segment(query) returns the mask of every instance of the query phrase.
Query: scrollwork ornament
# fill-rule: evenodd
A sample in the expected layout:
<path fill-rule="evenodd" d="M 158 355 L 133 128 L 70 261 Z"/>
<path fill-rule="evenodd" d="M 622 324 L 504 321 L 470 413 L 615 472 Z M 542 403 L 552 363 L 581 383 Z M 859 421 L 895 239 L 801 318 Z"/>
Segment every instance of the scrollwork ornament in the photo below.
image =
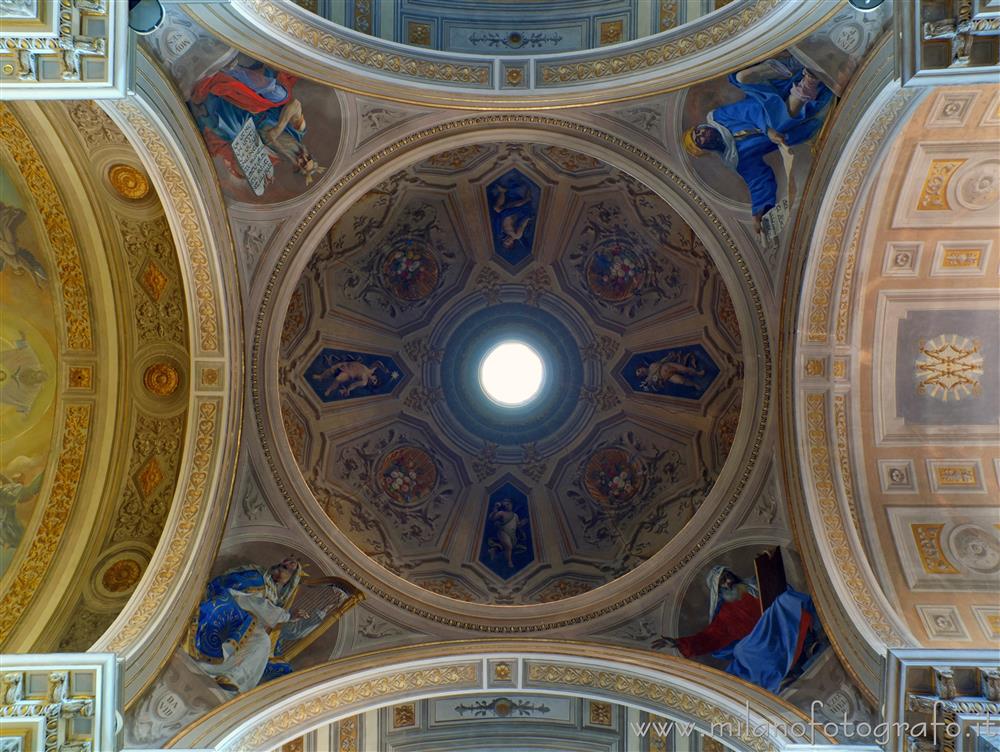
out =
<path fill-rule="evenodd" d="M 226 746 L 228 750 L 253 750 L 269 748 L 269 742 L 291 729 L 319 716 L 354 704 L 362 700 L 369 702 L 377 698 L 391 698 L 397 696 L 406 696 L 407 691 L 422 690 L 428 688 L 467 687 L 478 679 L 479 662 L 396 672 L 389 676 L 364 681 L 301 702 L 280 713 L 241 738 Z"/>
<path fill-rule="evenodd" d="M 65 321 L 67 345 L 70 349 L 88 351 L 93 349 L 91 310 L 80 253 L 70 221 L 52 178 L 26 132 L 9 108 L 0 103 L 0 141 L 7 150 L 25 181 L 42 219 L 55 260 L 63 302 L 61 308 Z"/>
<path fill-rule="evenodd" d="M 899 119 L 917 95 L 917 89 L 909 88 L 900 90 L 884 105 L 850 160 L 847 171 L 842 179 L 831 211 L 824 227 L 814 274 L 807 319 L 807 338 L 809 342 L 825 343 L 829 336 L 833 287 L 844 240 L 847 235 L 847 224 L 853 214 L 855 205 L 861 194 L 861 184 L 886 137 L 891 133 Z"/>
<path fill-rule="evenodd" d="M 66 408 L 62 438 L 62 446 L 55 464 L 55 478 L 36 533 L 31 542 L 28 554 L 15 574 L 11 585 L 0 601 L 0 645 L 7 638 L 44 579 L 69 520 L 83 472 L 92 415 L 92 405 L 70 405 Z"/>
<path fill-rule="evenodd" d="M 202 510 L 210 479 L 209 472 L 219 435 L 219 413 L 221 405 L 218 400 L 204 400 L 198 404 L 195 416 L 195 431 L 197 435 L 190 474 L 184 489 L 180 513 L 180 521 L 167 547 L 165 556 L 153 565 L 157 567 L 149 586 L 142 594 L 142 599 L 137 608 L 132 612 L 128 621 L 111 639 L 108 650 L 114 652 L 120 652 L 138 635 L 144 631 L 152 617 L 161 606 L 179 570 L 187 559 L 197 520 Z"/>
<path fill-rule="evenodd" d="M 114 104 L 138 135 L 154 160 L 167 189 L 163 202 L 171 204 L 180 215 L 181 241 L 188 260 L 193 269 L 192 277 L 196 304 L 198 341 L 202 350 L 216 352 L 219 348 L 219 312 L 212 286 L 212 273 L 203 232 L 204 226 L 195 209 L 194 202 L 179 167 L 157 131 L 153 129 L 139 108 L 130 102 L 119 100 Z"/>

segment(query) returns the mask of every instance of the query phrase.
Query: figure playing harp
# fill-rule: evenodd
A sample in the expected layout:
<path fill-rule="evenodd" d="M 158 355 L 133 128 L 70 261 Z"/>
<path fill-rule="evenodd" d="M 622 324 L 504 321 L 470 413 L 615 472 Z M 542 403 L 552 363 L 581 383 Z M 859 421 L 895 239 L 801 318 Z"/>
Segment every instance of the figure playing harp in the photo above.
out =
<path fill-rule="evenodd" d="M 186 651 L 197 661 L 198 667 L 228 691 L 244 692 L 264 682 L 292 672 L 290 661 L 321 635 L 347 611 L 362 600 L 365 596 L 343 579 L 334 577 L 307 577 L 297 559 L 287 558 L 268 568 L 252 565 L 237 567 L 211 580 L 192 620 L 185 646 Z M 302 588 L 308 588 L 309 592 L 300 594 Z"/>

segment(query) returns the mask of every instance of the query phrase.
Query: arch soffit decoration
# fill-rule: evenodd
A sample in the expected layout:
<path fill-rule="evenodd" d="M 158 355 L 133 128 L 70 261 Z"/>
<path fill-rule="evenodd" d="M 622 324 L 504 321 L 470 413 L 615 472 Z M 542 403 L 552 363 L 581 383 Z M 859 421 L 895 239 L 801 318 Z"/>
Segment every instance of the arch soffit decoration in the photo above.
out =
<path fill-rule="evenodd" d="M 255 411 L 261 464 L 270 468 L 271 493 L 284 500 L 316 546 L 338 567 L 391 604 L 446 625 L 480 631 L 509 632 L 539 631 L 588 621 L 641 598 L 692 561 L 767 466 L 757 461 L 768 421 L 771 384 L 771 359 L 767 325 L 760 294 L 742 253 L 728 230 L 696 192 L 668 167 L 625 140 L 581 124 L 543 116 L 511 114 L 466 117 L 407 136 L 370 157 L 330 186 L 294 231 L 280 255 L 272 259 L 273 270 L 261 294 L 252 350 L 252 395 Z M 560 144 L 598 158 L 636 177 L 672 205 L 700 236 L 733 294 L 744 343 L 745 373 L 744 406 L 730 462 L 690 525 L 692 533 L 678 537 L 642 566 L 599 589 L 558 602 L 527 607 L 470 604 L 430 592 L 398 577 L 366 557 L 318 508 L 284 437 L 278 395 L 278 347 L 285 309 L 312 250 L 347 207 L 390 174 L 437 152 L 484 139 L 486 132 L 490 138 Z"/>
<path fill-rule="evenodd" d="M 71 597 L 71 578 L 58 573 L 75 572 L 96 529 L 106 488 L 103 469 L 110 466 L 117 402 L 115 394 L 121 383 L 115 369 L 98 369 L 97 355 L 114 362 L 119 356 L 111 266 L 101 252 L 103 245 L 94 205 L 66 190 L 82 181 L 45 115 L 35 103 L 0 104 L 0 128 L 3 151 L 10 155 L 14 174 L 42 221 L 40 240 L 56 264 L 50 282 L 56 292 L 59 379 L 52 447 L 39 497 L 45 503 L 35 514 L 7 570 L 0 596 L 0 640 L 7 650 L 29 651 L 62 599 Z M 89 388 L 79 388 L 70 383 L 69 374 L 75 371 Z"/>
<path fill-rule="evenodd" d="M 877 653 L 884 654 L 887 647 L 906 647 L 916 644 L 912 634 L 891 606 L 867 558 L 854 515 L 852 499 L 844 487 L 850 478 L 831 483 L 831 464 L 839 459 L 839 448 L 847 443 L 839 412 L 847 395 L 834 395 L 832 387 L 823 391 L 807 388 L 791 373 L 797 426 L 799 466 L 802 471 L 803 489 L 824 570 L 829 572 L 843 608 L 852 616 L 860 634 Z M 877 171 L 895 132 L 919 95 L 890 83 L 884 91 L 848 146 L 849 159 L 843 161 L 827 191 L 804 272 L 799 312 L 798 348 L 815 342 L 836 343 L 837 318 L 849 315 L 849 309 L 840 304 L 850 300 L 850 279 L 845 277 L 845 267 L 854 263 L 858 250 L 863 208 L 870 184 L 860 187 Z"/>
<path fill-rule="evenodd" d="M 381 40 L 344 28 L 283 0 L 247 0 L 237 3 L 187 5 L 185 10 L 205 28 L 232 46 L 269 64 L 353 93 L 417 105 L 466 109 L 502 109 L 524 110 L 593 105 L 640 98 L 689 86 L 703 78 L 702 66 L 710 60 L 714 76 L 754 64 L 814 31 L 846 5 L 846 0 L 830 3 L 803 3 L 796 0 L 743 0 L 678 28 L 629 42 L 588 51 L 511 58 L 439 52 Z M 517 70 L 516 84 L 509 74 Z"/>
<path fill-rule="evenodd" d="M 133 97 L 101 104 L 135 148 L 158 193 L 178 249 L 191 329 L 191 356 L 190 423 L 180 469 L 180 478 L 163 534 L 143 578 L 121 614 L 91 650 L 118 653 L 126 662 L 124 697 L 126 704 L 137 698 L 170 657 L 187 624 L 221 540 L 235 479 L 236 459 L 241 438 L 243 380 L 242 313 L 235 253 L 217 180 L 201 138 L 184 110 L 173 106 L 176 96 L 168 80 L 142 55 L 138 59 Z"/>
<path fill-rule="evenodd" d="M 531 639 L 495 639 L 451 642 L 385 650 L 336 661 L 287 677 L 279 684 L 265 684 L 220 706 L 168 742 L 167 748 L 203 748 L 245 752 L 275 748 L 323 725 L 398 702 L 480 691 L 512 691 L 588 698 L 628 705 L 661 716 L 691 722 L 700 732 L 725 735 L 727 744 L 742 752 L 764 752 L 784 749 L 792 744 L 829 743 L 820 726 L 812 728 L 806 715 L 774 695 L 723 672 L 676 658 L 603 644 Z"/>
<path fill-rule="evenodd" d="M 892 43 L 886 38 L 841 102 L 827 141 L 806 190 L 791 246 L 781 316 L 782 330 L 779 404 L 783 481 L 794 532 L 799 541 L 817 608 L 841 661 L 871 701 L 881 693 L 881 665 L 887 648 L 916 645 L 915 639 L 890 604 L 868 560 L 850 492 L 845 489 L 840 450 L 846 451 L 845 395 L 831 385 L 826 390 L 802 386 L 803 347 L 825 343 L 833 353 L 839 321 L 850 315 L 851 275 L 859 245 L 863 210 L 872 175 L 876 175 L 895 134 L 922 95 L 918 90 L 901 88 L 893 79 Z"/>
<path fill-rule="evenodd" d="M 841 633 L 856 646 L 862 645 L 881 656 L 889 648 L 920 647 L 951 637 L 960 645 L 977 639 L 967 634 L 940 636 L 926 622 L 922 636 L 916 612 L 929 606 L 914 606 L 905 579 L 893 582 L 888 567 L 902 547 L 890 541 L 883 545 L 878 521 L 907 506 L 892 499 L 893 507 L 879 512 L 871 501 L 894 491 L 864 475 L 880 442 L 856 439 L 867 421 L 876 422 L 865 402 L 865 389 L 882 377 L 890 357 L 874 351 L 871 366 L 860 364 L 858 354 L 874 348 L 865 338 L 877 340 L 884 309 L 869 312 L 867 303 L 888 294 L 930 292 L 996 300 L 995 285 L 967 277 L 936 280 L 936 260 L 926 264 L 931 271 L 906 273 L 907 280 L 893 279 L 897 272 L 880 256 L 893 246 L 882 233 L 889 224 L 902 235 L 914 232 L 911 225 L 896 219 L 907 194 L 884 190 L 889 176 L 912 156 L 909 150 L 923 138 L 955 148 L 976 140 L 953 121 L 939 119 L 953 101 L 966 102 L 965 117 L 970 115 L 973 103 L 996 102 L 996 90 L 913 90 L 890 83 L 879 92 L 867 119 L 861 121 L 847 151 L 849 157 L 834 174 L 818 215 L 808 262 L 801 268 L 801 297 L 790 302 L 784 314 L 797 316 L 801 324 L 794 330 L 793 357 L 782 363 L 789 388 L 782 393 L 783 450 L 798 455 L 801 528 L 814 539 L 815 570 L 831 573 L 826 590 L 840 605 L 848 621 Z M 991 604 L 990 591 L 957 584 L 947 597 L 948 612 L 960 621 L 959 609 L 970 605 L 962 597 L 977 592 Z M 935 246 L 933 233 L 940 227 L 961 235 L 963 224 L 940 217 L 908 237 L 930 238 L 929 247 Z M 989 442 L 965 435 L 959 427 L 960 460 L 971 447 Z M 937 494 L 930 509 L 944 510 L 959 504 Z M 972 226 L 989 238 L 991 226 L 980 217 Z M 996 123 L 987 116 L 977 115 L 984 131 Z M 826 363 L 822 373 L 809 373 L 809 363 Z M 932 451 L 945 442 L 933 436 L 929 440 Z M 952 489 L 932 487 L 930 493 L 946 494 Z M 899 440 L 892 436 L 884 445 L 892 447 Z"/>

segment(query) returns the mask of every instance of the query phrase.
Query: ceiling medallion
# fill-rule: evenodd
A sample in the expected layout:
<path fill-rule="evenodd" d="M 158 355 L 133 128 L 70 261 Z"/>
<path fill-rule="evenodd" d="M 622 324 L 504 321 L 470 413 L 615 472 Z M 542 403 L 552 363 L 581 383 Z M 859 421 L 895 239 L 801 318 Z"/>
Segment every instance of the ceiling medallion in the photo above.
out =
<path fill-rule="evenodd" d="M 160 397 L 168 397 L 176 391 L 180 382 L 180 375 L 177 369 L 167 362 L 156 362 L 148 367 L 143 374 L 143 384 L 150 393 Z"/>
<path fill-rule="evenodd" d="M 146 197 L 150 191 L 150 185 L 146 176 L 139 170 L 129 164 L 119 163 L 110 167 L 108 171 L 109 182 L 117 193 L 124 198 L 131 201 L 137 201 Z"/>

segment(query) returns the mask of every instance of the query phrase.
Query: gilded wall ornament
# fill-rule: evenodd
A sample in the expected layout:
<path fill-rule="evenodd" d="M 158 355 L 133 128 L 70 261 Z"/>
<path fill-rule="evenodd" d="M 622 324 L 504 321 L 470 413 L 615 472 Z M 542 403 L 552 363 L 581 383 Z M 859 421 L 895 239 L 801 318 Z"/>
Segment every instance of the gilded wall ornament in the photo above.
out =
<path fill-rule="evenodd" d="M 143 383 L 146 389 L 153 394 L 160 397 L 168 397 L 175 393 L 180 383 L 180 374 L 174 366 L 166 362 L 161 361 L 150 365 L 145 371 L 143 377 Z"/>
<path fill-rule="evenodd" d="M 947 194 L 949 183 L 954 174 L 964 163 L 966 159 L 956 159 L 952 160 L 932 160 L 919 197 L 917 207 L 918 211 L 947 210 L 951 209 Z"/>
<path fill-rule="evenodd" d="M 131 590 L 138 581 L 142 573 L 142 568 L 138 562 L 130 558 L 124 558 L 115 562 L 104 572 L 101 582 L 106 589 L 113 593 L 123 593 Z"/>
<path fill-rule="evenodd" d="M 124 198 L 131 201 L 137 201 L 146 197 L 150 191 L 150 184 L 148 179 L 139 169 L 127 164 L 119 163 L 110 167 L 108 171 L 108 180 L 117 193 Z"/>
<path fill-rule="evenodd" d="M 859 197 L 862 180 L 879 153 L 879 147 L 917 96 L 915 89 L 902 89 L 887 102 L 870 128 L 865 140 L 861 143 L 851 158 L 847 173 L 842 182 L 826 225 L 814 273 L 814 282 L 808 309 L 807 326 L 807 341 L 813 343 L 826 343 L 831 333 L 830 328 L 831 308 L 836 272 L 844 239 L 847 235 L 848 223 Z"/>
<path fill-rule="evenodd" d="M 54 181 L 26 132 L 11 110 L 0 104 L 0 141 L 7 150 L 25 180 L 36 206 L 41 214 L 47 236 L 55 257 L 57 273 L 63 301 L 62 311 L 65 319 L 69 349 L 91 351 L 93 347 L 91 308 L 87 293 L 87 286 L 78 244 L 63 203 L 59 197 Z"/>
<path fill-rule="evenodd" d="M 983 390 L 980 381 L 984 372 L 984 362 L 980 342 L 957 334 L 942 334 L 920 343 L 919 353 L 914 363 L 917 392 L 945 402 L 959 400 L 966 397 L 979 395 Z"/>
<path fill-rule="evenodd" d="M 71 366 L 69 369 L 68 382 L 70 387 L 74 389 L 90 389 L 93 384 L 93 376 L 94 378 L 93 368 L 89 366 Z"/>
<path fill-rule="evenodd" d="M 38 534 L 32 539 L 28 553 L 15 575 L 11 586 L 0 602 L 0 644 L 6 639 L 33 598 L 39 586 L 44 580 L 69 519 L 84 469 L 86 449 L 93 411 L 91 405 L 69 405 L 66 410 L 62 438 L 62 447 L 55 465 L 55 479 L 39 525 Z"/>

